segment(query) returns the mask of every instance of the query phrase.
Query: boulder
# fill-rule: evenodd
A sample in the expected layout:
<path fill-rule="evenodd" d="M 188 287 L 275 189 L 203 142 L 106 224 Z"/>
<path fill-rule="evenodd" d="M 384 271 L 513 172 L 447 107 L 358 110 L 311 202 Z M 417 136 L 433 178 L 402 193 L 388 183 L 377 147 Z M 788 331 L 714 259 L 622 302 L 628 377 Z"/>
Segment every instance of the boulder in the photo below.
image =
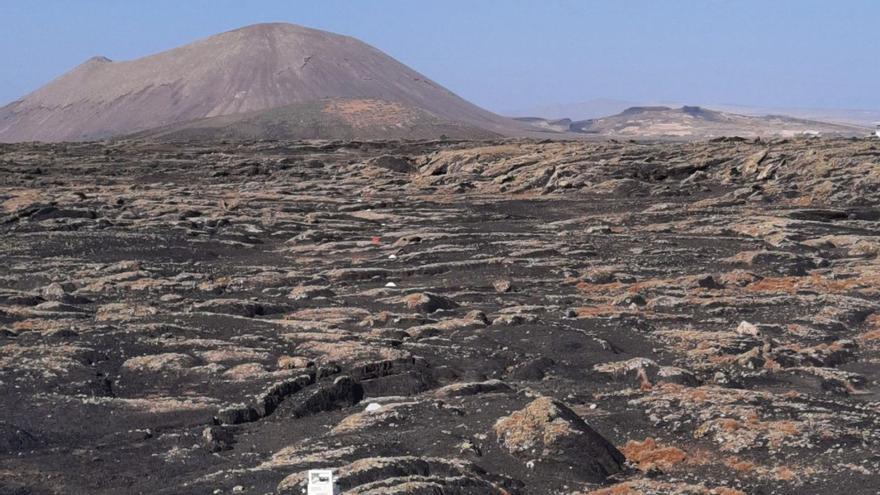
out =
<path fill-rule="evenodd" d="M 498 420 L 493 429 L 499 443 L 507 452 L 524 461 L 541 462 L 565 466 L 572 470 L 576 476 L 592 481 L 599 481 L 622 470 L 625 457 L 612 444 L 598 433 L 573 411 L 561 402 L 548 397 L 540 397 L 530 403 L 524 408 Z"/>
<path fill-rule="evenodd" d="M 458 304 L 446 297 L 430 293 L 415 293 L 406 296 L 401 300 L 409 309 L 425 313 L 431 313 L 442 310 L 452 309 L 458 307 Z"/>
<path fill-rule="evenodd" d="M 531 381 L 539 381 L 544 378 L 548 369 L 556 364 L 552 359 L 545 357 L 538 357 L 518 364 L 510 368 L 507 375 L 508 377 L 516 380 Z"/>
<path fill-rule="evenodd" d="M 291 300 L 305 300 L 323 297 L 323 298 L 334 297 L 335 293 L 328 287 L 324 286 L 307 285 L 305 286 L 299 286 L 292 289 L 288 296 Z"/>
<path fill-rule="evenodd" d="M 336 377 L 332 382 L 321 384 L 307 390 L 306 394 L 302 396 L 292 411 L 293 417 L 302 417 L 325 411 L 332 410 L 356 404 L 362 400 L 364 395 L 362 386 L 347 375 Z"/>
<path fill-rule="evenodd" d="M 250 318 L 283 312 L 286 308 L 278 305 L 235 299 L 213 299 L 193 304 L 193 310 L 203 312 L 216 313 L 248 317 Z"/>
<path fill-rule="evenodd" d="M 179 372 L 192 367 L 198 362 L 195 358 L 189 355 L 180 353 L 164 353 L 162 354 L 139 356 L 128 359 L 123 363 L 122 367 L 130 371 L 165 372 Z"/>
<path fill-rule="evenodd" d="M 372 166 L 398 173 L 410 173 L 416 170 L 416 167 L 408 160 L 406 158 L 389 155 L 383 155 L 373 159 L 368 163 Z"/>
<path fill-rule="evenodd" d="M 501 293 L 506 293 L 512 291 L 512 283 L 508 280 L 503 279 L 493 282 L 493 286 L 496 292 Z"/>
<path fill-rule="evenodd" d="M 209 452 L 218 452 L 232 449 L 235 442 L 232 431 L 221 426 L 209 426 L 204 429 L 202 433 L 203 441 L 205 446 Z"/>
<path fill-rule="evenodd" d="M 451 384 L 440 388 L 435 391 L 434 395 L 439 398 L 449 398 L 470 396 L 488 393 L 509 393 L 513 392 L 510 386 L 499 380 L 490 380 L 482 382 L 468 382 Z"/>

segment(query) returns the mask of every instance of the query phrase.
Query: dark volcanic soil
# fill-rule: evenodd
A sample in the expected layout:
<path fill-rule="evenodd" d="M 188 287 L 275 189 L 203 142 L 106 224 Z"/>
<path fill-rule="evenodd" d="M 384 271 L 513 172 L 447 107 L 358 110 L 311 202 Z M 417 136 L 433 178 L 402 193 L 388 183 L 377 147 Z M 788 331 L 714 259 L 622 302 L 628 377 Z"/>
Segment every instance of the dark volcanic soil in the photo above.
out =
<path fill-rule="evenodd" d="M 664 494 L 877 493 L 880 488 L 880 405 L 877 395 L 880 293 L 880 142 L 867 140 L 722 141 L 684 144 L 487 142 L 351 143 L 221 143 L 173 146 L 144 143 L 25 145 L 0 146 L 0 493 L 302 493 L 302 473 L 313 467 L 334 468 L 346 493 Z"/>

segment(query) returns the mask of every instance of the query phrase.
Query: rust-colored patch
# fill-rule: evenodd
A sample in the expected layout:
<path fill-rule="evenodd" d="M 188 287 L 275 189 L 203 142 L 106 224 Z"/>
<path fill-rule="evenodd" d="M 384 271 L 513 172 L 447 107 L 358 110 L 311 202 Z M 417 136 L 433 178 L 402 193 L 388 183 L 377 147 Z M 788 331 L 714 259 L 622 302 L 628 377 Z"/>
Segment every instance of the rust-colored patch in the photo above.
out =
<path fill-rule="evenodd" d="M 792 470 L 784 466 L 780 466 L 773 469 L 772 473 L 775 479 L 782 481 L 791 481 L 797 478 L 796 473 Z"/>
<path fill-rule="evenodd" d="M 750 473 L 754 471 L 756 467 L 755 464 L 749 461 L 740 459 L 736 457 L 728 457 L 723 460 L 724 464 L 731 469 L 739 473 Z"/>
<path fill-rule="evenodd" d="M 619 314 L 623 312 L 620 307 L 609 305 L 598 305 L 594 306 L 590 306 L 574 308 L 578 318 L 601 317 L 615 315 Z"/>
<path fill-rule="evenodd" d="M 880 329 L 875 329 L 861 334 L 856 337 L 857 340 L 863 342 L 870 342 L 880 340 Z"/>
<path fill-rule="evenodd" d="M 621 293 L 625 287 L 621 282 L 613 282 L 605 284 L 598 284 L 581 281 L 576 286 L 581 292 L 595 294 L 614 294 Z"/>
<path fill-rule="evenodd" d="M 49 320 L 36 318 L 22 320 L 12 323 L 11 327 L 18 332 L 31 331 L 43 331 L 43 332 L 65 328 L 69 328 L 72 323 L 70 320 Z"/>
<path fill-rule="evenodd" d="M 762 425 L 767 431 L 768 444 L 774 448 L 779 448 L 783 446 L 788 438 L 800 434 L 800 428 L 798 424 L 792 421 L 767 421 Z"/>
<path fill-rule="evenodd" d="M 705 390 L 699 389 L 694 389 L 691 395 L 691 399 L 697 402 L 703 402 L 707 400 L 708 396 Z"/>
<path fill-rule="evenodd" d="M 783 367 L 775 360 L 768 356 L 764 356 L 765 361 L 763 365 L 763 369 L 770 371 L 779 371 Z"/>
<path fill-rule="evenodd" d="M 880 340 L 880 314 L 875 313 L 868 317 L 865 322 L 868 329 L 864 332 L 856 336 L 855 340 L 861 344 L 868 344 L 872 347 L 876 346 Z"/>
<path fill-rule="evenodd" d="M 419 112 L 400 103 L 369 99 L 356 99 L 352 100 L 333 100 L 326 102 L 322 112 L 341 118 L 347 124 L 356 128 L 362 128 L 374 126 L 391 126 L 403 124 L 416 120 L 419 116 Z"/>
<path fill-rule="evenodd" d="M 683 451 L 675 447 L 659 445 L 653 438 L 649 437 L 640 442 L 631 440 L 619 449 L 625 456 L 629 460 L 637 464 L 640 470 L 646 471 L 652 468 L 657 467 L 666 470 L 677 464 L 684 462 L 688 455 Z"/>
<path fill-rule="evenodd" d="M 639 382 L 640 390 L 647 392 L 652 390 L 653 386 L 650 381 L 644 369 L 645 368 L 639 368 L 637 374 Z"/>
<path fill-rule="evenodd" d="M 791 294 L 796 292 L 798 288 L 800 280 L 798 277 L 774 277 L 772 278 L 765 278 L 747 286 L 746 291 L 751 292 L 787 293 Z"/>
<path fill-rule="evenodd" d="M 719 420 L 719 424 L 723 431 L 730 432 L 736 431 L 742 427 L 742 425 L 740 422 L 733 419 L 726 418 Z"/>

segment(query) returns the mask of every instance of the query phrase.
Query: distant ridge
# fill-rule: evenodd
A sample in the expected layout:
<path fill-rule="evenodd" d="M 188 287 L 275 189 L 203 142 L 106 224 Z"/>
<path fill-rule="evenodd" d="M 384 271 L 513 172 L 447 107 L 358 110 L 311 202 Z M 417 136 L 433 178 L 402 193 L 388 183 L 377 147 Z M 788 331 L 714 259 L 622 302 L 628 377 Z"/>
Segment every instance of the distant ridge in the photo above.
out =
<path fill-rule="evenodd" d="M 701 139 L 725 136 L 756 137 L 786 137 L 828 135 L 833 136 L 867 136 L 867 129 L 861 126 L 828 123 L 777 115 L 759 116 L 748 116 L 707 109 L 702 107 L 685 105 L 679 108 L 672 108 L 665 106 L 635 106 L 627 108 L 615 115 L 600 118 L 583 120 L 524 118 L 517 119 L 536 127 L 551 128 L 559 132 L 606 137 L 664 139 Z"/>
<path fill-rule="evenodd" d="M 528 131 L 528 126 L 481 109 L 374 48 L 353 38 L 290 24 L 274 23 L 254 25 L 219 34 L 167 51 L 130 61 L 112 61 L 105 57 L 94 57 L 39 89 L 0 109 L 0 141 L 8 142 L 37 140 L 50 141 L 100 139 L 217 116 L 246 113 L 335 98 L 390 102 L 426 115 L 420 133 L 440 135 L 444 130 L 430 131 L 428 122 L 449 129 L 477 129 L 480 135 L 517 135 Z"/>
<path fill-rule="evenodd" d="M 794 118 L 847 125 L 874 127 L 875 123 L 880 122 L 880 109 L 805 108 L 795 107 L 764 107 L 705 102 L 700 104 L 700 107 L 723 112 L 748 116 L 761 117 L 769 115 L 782 115 Z M 574 121 L 596 119 L 618 114 L 631 107 L 659 106 L 678 108 L 682 106 L 681 102 L 660 101 L 642 102 L 602 98 L 598 98 L 587 101 L 554 104 L 521 109 L 510 109 L 500 114 L 515 117 L 539 117 L 549 120 L 568 118 Z"/>

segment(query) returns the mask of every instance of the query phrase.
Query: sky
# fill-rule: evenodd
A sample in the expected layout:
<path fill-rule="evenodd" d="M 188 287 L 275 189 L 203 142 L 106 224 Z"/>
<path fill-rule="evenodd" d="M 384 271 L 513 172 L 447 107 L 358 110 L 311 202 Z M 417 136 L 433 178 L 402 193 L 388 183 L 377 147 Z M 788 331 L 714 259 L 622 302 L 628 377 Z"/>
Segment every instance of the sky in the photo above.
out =
<path fill-rule="evenodd" d="M 141 1 L 89 0 L 0 0 L 0 105 L 15 100 L 95 55 L 103 55 L 115 60 L 127 60 L 155 53 L 216 33 L 259 22 L 289 22 L 353 36 L 376 47 L 472 102 L 496 112 L 608 98 L 639 102 L 670 101 L 695 104 L 733 104 L 772 107 L 837 108 L 880 110 L 880 0 L 446 0 L 433 2 L 409 0 L 159 0 Z"/>

